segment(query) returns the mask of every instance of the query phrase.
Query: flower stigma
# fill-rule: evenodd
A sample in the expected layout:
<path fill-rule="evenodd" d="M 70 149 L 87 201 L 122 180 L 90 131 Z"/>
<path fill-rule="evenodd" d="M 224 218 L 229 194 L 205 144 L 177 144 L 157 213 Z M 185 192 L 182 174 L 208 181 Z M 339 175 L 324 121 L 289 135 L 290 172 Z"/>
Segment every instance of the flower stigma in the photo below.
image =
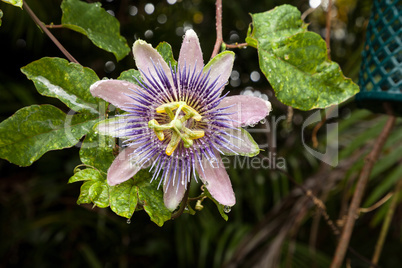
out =
<path fill-rule="evenodd" d="M 193 144 L 193 140 L 196 139 L 202 138 L 205 134 L 203 130 L 199 130 L 195 129 L 192 130 L 186 127 L 185 124 L 189 119 L 194 119 L 195 121 L 199 121 L 203 118 L 196 110 L 189 106 L 183 101 L 177 101 L 179 102 L 174 102 L 163 104 L 156 108 L 156 112 L 161 114 L 166 113 L 171 121 L 168 123 L 162 125 L 155 119 L 150 120 L 148 123 L 148 128 L 153 129 L 157 137 L 160 141 L 164 141 L 165 137 L 164 131 L 169 130 L 171 131 L 171 137 L 165 151 L 168 156 L 170 156 L 178 146 L 181 139 L 185 148 L 190 148 Z M 176 110 L 175 115 L 172 111 Z"/>

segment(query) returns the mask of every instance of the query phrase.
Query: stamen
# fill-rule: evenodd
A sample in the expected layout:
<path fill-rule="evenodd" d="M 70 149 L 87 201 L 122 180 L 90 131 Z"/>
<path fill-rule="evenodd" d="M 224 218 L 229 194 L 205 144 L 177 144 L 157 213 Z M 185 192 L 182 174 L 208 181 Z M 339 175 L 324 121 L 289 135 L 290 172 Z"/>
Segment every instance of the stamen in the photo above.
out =
<path fill-rule="evenodd" d="M 163 141 L 165 139 L 165 135 L 163 131 L 171 130 L 170 140 L 168 144 L 166 150 L 166 155 L 171 156 L 178 146 L 181 140 L 183 141 L 183 145 L 186 149 L 193 145 L 193 140 L 196 139 L 202 138 L 205 134 L 203 130 L 190 129 L 186 127 L 184 123 L 189 119 L 193 119 L 196 121 L 201 121 L 202 117 L 195 109 L 187 105 L 186 102 L 180 101 L 178 102 L 174 102 L 163 104 L 156 108 L 156 112 L 161 114 L 166 113 L 171 120 L 169 123 L 161 125 L 156 119 L 153 119 L 148 122 L 148 127 L 153 130 L 160 141 Z M 174 109 L 177 112 L 173 113 Z M 184 115 L 181 114 L 182 111 Z"/>

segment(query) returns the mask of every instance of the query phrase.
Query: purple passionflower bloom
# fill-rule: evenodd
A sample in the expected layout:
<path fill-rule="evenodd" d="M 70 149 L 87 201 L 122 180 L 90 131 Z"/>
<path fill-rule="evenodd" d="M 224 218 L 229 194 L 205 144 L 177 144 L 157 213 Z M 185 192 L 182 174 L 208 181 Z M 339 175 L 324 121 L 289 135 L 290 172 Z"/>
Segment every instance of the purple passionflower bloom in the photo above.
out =
<path fill-rule="evenodd" d="M 202 53 L 197 34 L 192 30 L 187 30 L 181 48 L 177 66 L 172 67 L 170 62 L 166 63 L 160 54 L 152 46 L 141 40 L 136 41 L 133 46 L 133 52 L 136 65 L 143 78 L 136 84 L 118 80 L 101 80 L 92 85 L 90 89 L 93 96 L 102 98 L 128 113 L 99 124 L 97 128 L 100 133 L 110 135 L 124 139 L 125 148 L 116 158 L 108 170 L 107 179 L 109 186 L 117 185 L 133 177 L 140 169 L 151 166 L 150 170 L 153 174 L 152 180 L 159 178 L 164 190 L 164 203 L 169 210 L 175 210 L 182 200 L 188 184 L 192 176 L 196 181 L 199 177 L 214 199 L 224 206 L 234 206 L 235 198 L 229 177 L 223 165 L 220 154 L 254 156 L 260 152 L 258 146 L 247 132 L 240 127 L 255 124 L 266 117 L 271 109 L 271 104 L 267 101 L 252 96 L 220 96 L 230 76 L 234 60 L 234 52 L 224 51 L 212 59 L 204 66 Z"/>

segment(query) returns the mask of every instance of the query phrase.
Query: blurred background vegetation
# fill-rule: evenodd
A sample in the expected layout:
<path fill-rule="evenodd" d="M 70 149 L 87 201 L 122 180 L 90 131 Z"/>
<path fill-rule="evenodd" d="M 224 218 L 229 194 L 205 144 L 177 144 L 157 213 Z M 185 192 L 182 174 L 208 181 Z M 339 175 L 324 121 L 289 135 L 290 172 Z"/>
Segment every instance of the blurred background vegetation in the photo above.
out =
<path fill-rule="evenodd" d="M 203 202 L 204 209 L 193 216 L 187 214 L 168 222 L 161 228 L 149 220 L 148 216 L 140 211 L 134 214 L 130 224 L 109 210 L 76 205 L 80 184 L 66 184 L 75 166 L 79 164 L 78 147 L 65 150 L 49 152 L 31 166 L 22 168 L 0 159 L 0 267 L 141 267 L 165 267 L 169 265 L 180 267 L 320 267 L 328 267 L 337 244 L 337 239 L 331 228 L 320 215 L 315 204 L 286 175 L 273 169 L 233 168 L 229 170 L 238 203 L 231 209 L 227 223 L 223 220 L 212 202 Z M 269 132 L 254 131 L 253 135 L 260 144 L 269 144 L 264 156 L 269 152 L 285 159 L 287 172 L 297 183 L 310 190 L 325 203 L 327 215 L 340 227 L 354 189 L 354 183 L 364 163 L 363 158 L 367 154 L 386 121 L 386 117 L 356 108 L 355 103 L 351 100 L 340 106 L 339 118 L 334 119 L 339 125 L 339 165 L 333 168 L 312 157 L 302 145 L 301 124 L 312 112 L 295 111 L 290 119 L 280 120 L 276 129 Z M 199 36 L 206 63 L 211 55 L 215 39 L 215 3 L 211 0 L 177 0 L 157 1 L 107 0 L 102 2 L 103 7 L 120 21 L 122 34 L 131 46 L 138 37 L 156 46 L 161 40 L 170 43 L 177 58 L 184 31 L 192 27 Z M 59 100 L 44 97 L 37 93 L 33 84 L 20 72 L 20 68 L 45 56 L 64 58 L 61 53 L 24 11 L 1 2 L 0 7 L 4 14 L 0 28 L 1 63 L 0 80 L 0 122 L 22 107 L 36 103 L 50 103 L 68 112 Z M 399 119 L 373 171 L 363 202 L 363 208 L 373 208 L 359 214 L 350 245 L 361 257 L 349 252 L 346 261 L 352 267 L 369 267 L 363 258 L 371 259 L 390 202 L 376 203 L 395 189 L 396 183 L 402 178 L 402 123 Z M 357 81 L 366 25 L 370 14 L 371 0 L 336 0 L 332 9 L 331 58 L 341 65 L 345 75 Z M 275 100 L 271 87 L 259 70 L 256 49 L 236 49 L 235 66 L 227 89 L 233 94 L 267 95 L 273 104 L 274 111 L 267 123 L 255 126 L 253 130 L 263 129 L 288 113 L 287 107 Z M 99 77 L 117 78 L 122 71 L 135 67 L 132 54 L 117 63 L 112 54 L 95 47 L 86 37 L 67 29 L 54 28 L 50 30 L 80 63 L 95 70 Z M 238 0 L 223 2 L 223 36 L 226 43 L 244 42 L 250 20 L 249 13 L 263 12 L 282 4 L 293 4 L 303 13 L 310 8 L 308 0 Z M 402 267 L 401 242 L 402 206 L 397 206 L 378 266 L 385 267 Z M 60 0 L 26 1 L 39 18 L 47 24 L 61 24 Z M 304 19 L 310 23 L 309 29 L 325 36 L 326 15 L 324 4 Z M 325 147 L 326 130 L 324 126 L 319 132 L 318 139 L 321 148 Z M 305 142 L 311 146 L 311 133 L 314 125 L 305 131 Z"/>

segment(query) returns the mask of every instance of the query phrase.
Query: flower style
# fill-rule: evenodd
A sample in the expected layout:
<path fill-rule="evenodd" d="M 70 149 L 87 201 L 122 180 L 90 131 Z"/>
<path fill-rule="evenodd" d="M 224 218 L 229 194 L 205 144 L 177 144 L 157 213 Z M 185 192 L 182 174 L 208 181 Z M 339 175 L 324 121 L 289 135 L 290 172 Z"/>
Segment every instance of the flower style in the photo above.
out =
<path fill-rule="evenodd" d="M 108 170 L 107 179 L 109 185 L 117 185 L 131 178 L 142 168 L 150 167 L 153 174 L 152 180 L 160 178 L 159 185 L 163 184 L 165 206 L 174 211 L 181 202 L 192 176 L 196 181 L 199 177 L 214 199 L 226 206 L 234 206 L 235 197 L 228 174 L 223 166 L 220 154 L 253 156 L 259 153 L 258 146 L 247 132 L 241 126 L 255 124 L 267 116 L 271 109 L 271 104 L 259 98 L 248 96 L 220 96 L 230 76 L 234 60 L 234 53 L 229 51 L 220 53 L 204 66 L 202 53 L 197 35 L 193 30 L 187 30 L 180 52 L 177 66 L 165 62 L 161 55 L 152 46 L 141 40 L 137 40 L 132 47 L 136 65 L 143 78 L 136 84 L 118 80 L 101 80 L 92 85 L 90 89 L 93 96 L 101 98 L 127 112 L 110 123 L 100 123 L 98 127 L 99 132 L 124 139 L 125 148 L 116 158 Z"/>

